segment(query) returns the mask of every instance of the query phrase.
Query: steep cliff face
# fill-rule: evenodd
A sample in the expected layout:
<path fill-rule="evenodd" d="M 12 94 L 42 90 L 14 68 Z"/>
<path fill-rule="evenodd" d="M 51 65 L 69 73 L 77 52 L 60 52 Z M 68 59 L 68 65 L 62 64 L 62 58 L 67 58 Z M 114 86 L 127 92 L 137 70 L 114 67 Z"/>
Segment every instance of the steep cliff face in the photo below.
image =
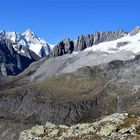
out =
<path fill-rule="evenodd" d="M 34 61 L 37 60 L 39 60 L 39 57 L 34 53 L 27 48 L 25 48 L 21 45 L 18 49 L 20 49 L 21 51 L 21 49 L 25 52 L 28 57 L 25 56 L 20 54 L 16 51 L 15 50 L 13 47 L 13 45 L 11 41 L 6 39 L 1 39 L 0 42 L 0 76 L 15 75 L 21 72 L 22 71 Z"/>

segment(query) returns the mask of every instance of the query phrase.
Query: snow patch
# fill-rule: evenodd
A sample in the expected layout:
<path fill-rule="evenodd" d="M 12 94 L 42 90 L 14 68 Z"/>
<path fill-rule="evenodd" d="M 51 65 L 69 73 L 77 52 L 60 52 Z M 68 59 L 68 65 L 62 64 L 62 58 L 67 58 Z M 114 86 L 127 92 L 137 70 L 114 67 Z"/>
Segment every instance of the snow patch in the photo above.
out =
<path fill-rule="evenodd" d="M 128 33 L 128 35 L 121 38 L 113 41 L 105 42 L 95 45 L 94 45 L 91 47 L 84 50 L 85 51 L 101 52 L 114 53 L 122 51 L 130 51 L 136 54 L 140 52 L 140 33 L 139 33 L 134 36 L 130 36 Z M 120 42 L 128 42 L 128 44 L 122 46 L 121 45 L 118 49 L 117 44 L 118 43 Z"/>

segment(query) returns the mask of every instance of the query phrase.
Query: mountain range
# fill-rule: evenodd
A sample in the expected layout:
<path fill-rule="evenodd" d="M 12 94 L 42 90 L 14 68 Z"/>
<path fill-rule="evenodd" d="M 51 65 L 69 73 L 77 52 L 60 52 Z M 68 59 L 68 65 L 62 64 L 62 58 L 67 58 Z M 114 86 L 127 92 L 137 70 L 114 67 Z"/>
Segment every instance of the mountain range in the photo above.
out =
<path fill-rule="evenodd" d="M 5 140 L 15 140 L 19 139 L 19 136 L 22 130 L 26 136 L 27 131 L 23 129 L 28 129 L 37 124 L 46 125 L 46 122 L 50 122 L 56 125 L 66 125 L 70 126 L 79 123 L 89 123 L 97 120 L 101 117 L 114 113 L 126 113 L 139 116 L 140 103 L 139 105 L 140 97 L 140 51 L 140 28 L 136 27 L 130 32 L 128 32 L 121 30 L 105 32 L 98 32 L 88 35 L 80 35 L 74 41 L 69 38 L 61 41 L 54 45 L 51 45 L 44 40 L 38 37 L 29 29 L 23 33 L 1 31 L 0 34 L 0 111 L 0 139 Z M 20 140 L 25 140 L 23 134 Z M 103 138 L 109 139 L 103 134 Z"/>
<path fill-rule="evenodd" d="M 16 32 L 11 32 L 1 31 L 0 34 L 0 40 L 6 44 L 2 43 L 1 44 L 1 46 L 7 46 L 7 51 L 9 51 L 9 56 L 8 56 L 1 51 L 2 54 L 1 57 L 0 65 L 1 69 L 1 75 L 15 75 L 22 71 L 32 62 L 38 60 L 39 58 L 46 57 L 55 57 L 60 56 L 66 54 L 70 54 L 74 52 L 78 52 L 83 50 L 94 45 L 98 44 L 102 42 L 114 40 L 122 37 L 128 33 L 122 30 L 118 30 L 113 32 L 98 32 L 88 35 L 79 35 L 75 41 L 73 41 L 68 38 L 61 41 L 56 45 L 52 45 L 48 43 L 44 40 L 38 37 L 33 33 L 31 29 L 27 29 L 24 33 L 20 34 Z M 18 66 L 20 65 L 18 61 L 22 58 L 17 57 L 13 56 L 13 52 L 12 52 L 8 50 L 13 50 L 18 55 L 27 59 L 29 59 L 27 63 L 27 61 L 23 64 L 21 64 L 23 66 Z M 11 62 L 12 59 L 13 60 L 12 56 L 15 60 Z M 10 59 L 7 62 L 6 59 Z M 9 46 L 10 43 L 10 48 Z"/>

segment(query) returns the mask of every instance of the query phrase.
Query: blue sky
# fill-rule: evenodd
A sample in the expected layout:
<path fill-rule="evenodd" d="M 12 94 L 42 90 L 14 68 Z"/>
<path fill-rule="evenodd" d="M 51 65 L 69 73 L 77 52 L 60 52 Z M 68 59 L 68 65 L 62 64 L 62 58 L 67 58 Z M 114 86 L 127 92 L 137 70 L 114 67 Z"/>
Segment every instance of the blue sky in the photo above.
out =
<path fill-rule="evenodd" d="M 31 28 L 38 36 L 42 37 L 46 40 L 51 43 L 56 43 L 65 38 L 71 37 L 69 38 L 74 39 L 79 35 L 82 34 L 88 34 L 92 33 L 96 31 L 107 31 L 119 29 L 123 29 L 129 31 L 134 27 L 140 24 L 140 0 L 0 0 L 0 6 L 1 4 L 0 13 L 0 30 L 4 30 L 22 32 L 28 28 Z"/>

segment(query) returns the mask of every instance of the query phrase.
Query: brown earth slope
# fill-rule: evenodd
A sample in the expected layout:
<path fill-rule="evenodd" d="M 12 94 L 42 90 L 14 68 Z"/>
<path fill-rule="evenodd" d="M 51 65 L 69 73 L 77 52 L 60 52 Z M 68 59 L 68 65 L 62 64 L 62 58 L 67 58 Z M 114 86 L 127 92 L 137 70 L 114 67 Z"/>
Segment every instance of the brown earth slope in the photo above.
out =
<path fill-rule="evenodd" d="M 47 122 L 51 122 L 55 124 L 65 124 L 70 125 L 83 122 L 91 122 L 95 120 L 104 115 L 110 114 L 116 112 L 123 112 L 123 111 L 139 115 L 139 111 L 140 105 L 139 103 L 140 95 L 139 85 L 140 79 L 139 75 L 140 73 L 139 63 L 140 65 L 139 55 L 135 59 L 127 61 L 116 60 L 109 63 L 91 67 L 87 66 L 79 69 L 72 73 L 68 73 L 60 75 L 53 76 L 47 79 L 42 81 L 38 81 L 30 82 L 28 77 L 34 73 L 38 67 L 45 60 L 41 60 L 32 64 L 28 69 L 19 75 L 15 77 L 9 77 L 6 79 L 1 79 L 0 88 L 0 120 L 1 124 L 5 124 L 0 128 L 0 138 L 4 140 L 8 140 L 8 137 L 12 139 L 12 134 L 15 140 L 19 135 L 19 131 L 29 127 L 35 124 L 44 124 Z M 15 122 L 14 128 L 10 124 Z"/>

